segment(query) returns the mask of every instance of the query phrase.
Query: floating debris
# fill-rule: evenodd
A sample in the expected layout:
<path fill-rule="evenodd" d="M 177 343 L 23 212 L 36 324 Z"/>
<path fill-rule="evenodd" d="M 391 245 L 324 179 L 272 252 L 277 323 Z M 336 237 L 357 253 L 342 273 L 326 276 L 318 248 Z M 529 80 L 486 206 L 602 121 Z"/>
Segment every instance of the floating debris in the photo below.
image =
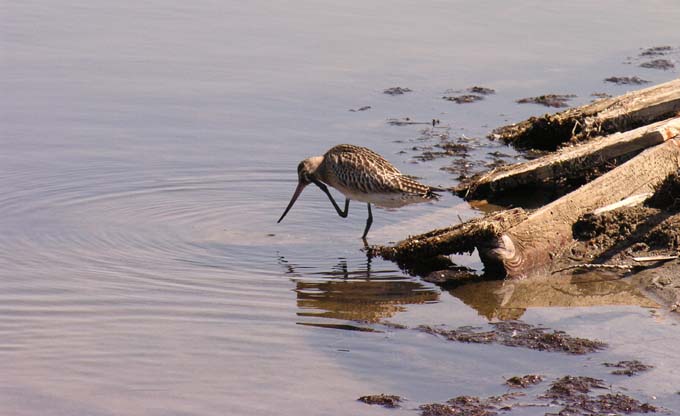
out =
<path fill-rule="evenodd" d="M 675 68 L 675 64 L 670 61 L 671 60 L 665 59 L 657 59 L 650 61 L 641 63 L 639 66 L 645 68 L 665 70 L 669 70 L 670 69 Z"/>
<path fill-rule="evenodd" d="M 358 399 L 357 400 L 367 404 L 374 405 L 380 405 L 387 408 L 397 408 L 403 400 L 400 396 L 394 395 L 378 394 L 376 395 L 371 395 L 363 396 Z"/>
<path fill-rule="evenodd" d="M 631 361 L 621 361 L 617 363 L 603 363 L 604 366 L 618 368 L 618 370 L 611 371 L 613 375 L 624 375 L 631 376 L 639 374 L 641 372 L 647 371 L 653 368 L 653 366 L 644 364 L 637 360 L 633 360 Z"/>
<path fill-rule="evenodd" d="M 413 91 L 409 88 L 395 87 L 390 87 L 392 88 L 385 89 L 383 92 L 384 94 L 393 95 L 401 95 Z"/>
<path fill-rule="evenodd" d="M 568 107 L 568 101 L 576 97 L 576 95 L 570 94 L 549 94 L 533 97 L 529 97 L 516 100 L 516 102 L 521 104 L 528 103 L 538 104 L 543 105 L 549 107 L 559 108 L 564 107 Z"/>
<path fill-rule="evenodd" d="M 429 150 L 433 147 L 423 148 L 414 147 L 413 150 L 420 150 L 427 149 L 420 154 L 414 157 L 414 159 L 422 161 L 430 161 L 442 157 L 467 155 L 470 149 L 469 145 L 462 143 L 456 143 L 446 140 L 444 140 L 440 143 L 433 146 L 442 150 L 437 151 Z"/>
<path fill-rule="evenodd" d="M 540 398 L 561 399 L 569 399 L 576 398 L 583 394 L 591 392 L 594 389 L 607 389 L 608 387 L 603 380 L 597 379 L 591 377 L 577 376 L 564 376 L 551 384 L 549 390 Z"/>
<path fill-rule="evenodd" d="M 453 96 L 443 96 L 442 99 L 455 102 L 459 104 L 473 103 L 474 102 L 479 101 L 484 99 L 484 97 L 480 95 L 470 94 L 465 94 L 467 95 Z"/>
<path fill-rule="evenodd" d="M 531 385 L 537 384 L 543 381 L 543 376 L 539 375 L 526 375 L 522 376 L 515 376 L 510 378 L 506 380 L 505 384 L 512 388 L 525 388 Z"/>
<path fill-rule="evenodd" d="M 467 89 L 467 91 L 471 93 L 476 94 L 486 95 L 495 94 L 495 90 L 494 89 L 478 86 L 474 86 Z"/>
<path fill-rule="evenodd" d="M 608 345 L 600 341 L 574 337 L 562 331 L 557 331 L 542 327 L 536 327 L 520 321 L 503 321 L 489 324 L 494 328 L 489 331 L 481 331 L 479 327 L 466 326 L 451 330 L 429 326 L 420 326 L 419 329 L 427 333 L 442 336 L 448 340 L 469 343 L 482 343 L 486 344 L 495 343 L 511 347 L 522 347 L 541 351 L 560 352 L 571 354 L 586 354 L 604 349 Z"/>
<path fill-rule="evenodd" d="M 664 55 L 671 51 L 673 47 L 669 46 L 658 46 L 654 47 L 651 47 L 646 49 L 638 55 L 641 56 L 655 56 Z"/>
<path fill-rule="evenodd" d="M 610 98 L 611 96 L 610 94 L 601 92 L 595 92 L 591 94 L 592 97 L 601 98 Z"/>
<path fill-rule="evenodd" d="M 357 109 L 351 109 L 348 111 L 353 112 L 357 112 L 364 111 L 368 110 L 372 108 L 371 106 L 363 106 Z"/>
<path fill-rule="evenodd" d="M 430 124 L 430 122 L 421 122 L 415 121 L 409 118 L 409 117 L 405 117 L 400 119 L 396 118 L 393 118 L 387 119 L 387 124 L 390 125 L 398 126 L 413 125 L 426 124 Z"/>
<path fill-rule="evenodd" d="M 619 85 L 640 85 L 651 82 L 649 81 L 636 76 L 631 77 L 627 76 L 619 77 L 614 76 L 606 78 L 604 81 L 612 83 Z"/>
<path fill-rule="evenodd" d="M 421 416 L 449 416 L 453 415 L 468 416 L 493 416 L 498 414 L 495 410 L 510 410 L 513 406 L 506 404 L 506 402 L 524 394 L 515 392 L 517 393 L 509 393 L 499 396 L 492 396 L 487 398 L 483 398 L 472 396 L 459 396 L 449 400 L 445 403 L 435 403 L 425 404 L 420 406 Z"/>

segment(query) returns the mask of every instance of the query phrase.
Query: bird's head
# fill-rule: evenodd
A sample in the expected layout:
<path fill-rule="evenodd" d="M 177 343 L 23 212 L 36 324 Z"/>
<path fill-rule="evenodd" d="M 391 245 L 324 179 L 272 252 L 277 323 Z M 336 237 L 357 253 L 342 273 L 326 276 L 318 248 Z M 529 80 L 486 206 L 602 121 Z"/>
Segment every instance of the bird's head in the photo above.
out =
<path fill-rule="evenodd" d="M 298 180 L 299 184 L 304 184 L 305 186 L 311 183 L 316 176 L 316 172 L 321 161 L 319 157 L 310 157 L 300 162 L 297 168 L 298 176 Z"/>
<path fill-rule="evenodd" d="M 316 156 L 305 159 L 301 162 L 299 164 L 297 168 L 298 174 L 298 184 L 288 205 L 283 214 L 277 222 L 281 222 L 293 205 L 305 187 L 316 180 L 317 180 L 317 169 L 323 160 L 323 156 Z"/>

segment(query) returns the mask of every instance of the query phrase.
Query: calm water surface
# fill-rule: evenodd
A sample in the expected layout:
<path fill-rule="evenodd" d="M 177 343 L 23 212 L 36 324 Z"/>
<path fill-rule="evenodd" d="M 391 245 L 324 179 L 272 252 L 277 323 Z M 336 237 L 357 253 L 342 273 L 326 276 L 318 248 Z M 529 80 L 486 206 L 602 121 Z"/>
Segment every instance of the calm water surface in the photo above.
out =
<path fill-rule="evenodd" d="M 588 102 L 592 92 L 623 93 L 627 88 L 601 83 L 609 75 L 637 75 L 658 83 L 678 76 L 676 71 L 654 71 L 622 63 L 646 46 L 680 45 L 680 9 L 673 0 L 621 5 L 618 1 L 555 3 L 517 1 L 506 4 L 455 2 L 203 1 L 29 1 L 0 3 L 0 369 L 0 413 L 4 415 L 283 415 L 410 414 L 421 403 L 459 396 L 501 394 L 504 377 L 537 372 L 552 378 L 569 374 L 603 377 L 637 397 L 680 410 L 680 365 L 678 320 L 649 313 L 654 303 L 620 282 L 603 281 L 602 275 L 585 282 L 560 281 L 534 287 L 485 283 L 444 290 L 403 273 L 392 263 L 365 258 L 360 241 L 366 207 L 353 203 L 348 220 L 337 217 L 323 194 L 309 188 L 282 224 L 275 224 L 295 187 L 297 162 L 343 141 L 368 146 L 380 152 L 401 169 L 431 184 L 454 185 L 456 177 L 442 170 L 452 159 L 415 164 L 413 147 L 436 142 L 422 126 L 387 126 L 386 118 L 439 119 L 453 137 L 480 138 L 495 126 L 545 112 L 545 108 L 515 105 L 514 99 L 551 92 L 577 94 L 574 104 Z M 483 325 L 488 319 L 518 318 L 610 342 L 608 352 L 583 358 L 497 347 L 452 344 L 413 330 L 397 330 L 383 323 Z M 479 214 L 450 195 L 437 204 L 419 205 L 392 212 L 376 210 L 371 243 L 382 243 Z M 602 369 L 602 361 L 637 358 L 657 368 L 636 378 L 615 379 Z M 498 90 L 482 103 L 462 106 L 439 99 L 449 89 L 463 89 L 476 84 Z M 404 410 L 389 411 L 355 402 L 356 397 L 381 391 L 410 398 Z M 491 150 L 514 153 L 484 140 L 471 159 L 483 163 Z M 397 98 L 382 94 L 383 88 L 405 86 L 415 91 Z M 477 259 L 456 257 L 456 262 L 479 268 Z M 369 111 L 348 111 L 369 104 Z"/>

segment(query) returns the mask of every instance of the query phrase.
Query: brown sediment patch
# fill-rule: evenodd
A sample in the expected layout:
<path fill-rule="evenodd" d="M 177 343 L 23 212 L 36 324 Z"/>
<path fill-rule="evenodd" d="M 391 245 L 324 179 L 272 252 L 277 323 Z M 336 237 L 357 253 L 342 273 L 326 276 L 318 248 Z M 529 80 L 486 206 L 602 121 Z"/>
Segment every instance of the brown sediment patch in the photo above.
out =
<path fill-rule="evenodd" d="M 527 388 L 528 386 L 537 384 L 543 381 L 543 376 L 539 375 L 526 375 L 522 376 L 515 376 L 510 378 L 506 380 L 505 384 L 512 388 Z"/>
<path fill-rule="evenodd" d="M 380 405 L 387 408 L 397 408 L 403 400 L 400 396 L 394 395 L 378 394 L 376 395 L 371 395 L 363 396 L 357 399 L 357 400 L 367 404 L 374 405 Z"/>
<path fill-rule="evenodd" d="M 676 172 L 676 173 L 669 175 L 659 186 L 654 193 L 645 203 L 648 206 L 663 209 L 673 209 L 675 210 L 680 209 L 680 172 Z"/>
<path fill-rule="evenodd" d="M 617 363 L 610 363 L 606 362 L 602 364 L 607 367 L 617 368 L 617 370 L 612 371 L 611 374 L 618 375 L 623 375 L 632 376 L 649 370 L 653 368 L 653 366 L 644 364 L 637 360 L 632 360 L 630 361 L 620 361 Z"/>
<path fill-rule="evenodd" d="M 461 104 L 471 103 L 482 100 L 485 98 L 483 96 L 474 94 L 464 94 L 466 95 L 454 96 L 444 96 L 441 98 L 447 101 L 452 101 Z"/>
<path fill-rule="evenodd" d="M 397 87 L 390 87 L 392 88 L 385 89 L 383 92 L 384 94 L 393 95 L 400 95 L 413 91 L 409 88 Z"/>
<path fill-rule="evenodd" d="M 414 159 L 421 161 L 430 161 L 438 158 L 454 156 L 467 156 L 470 150 L 470 145 L 463 143 L 455 143 L 447 139 L 443 139 L 440 143 L 431 147 L 427 147 L 418 155 L 414 156 Z M 414 147 L 413 150 L 422 150 L 422 148 Z M 434 148 L 442 149 L 440 150 L 431 150 Z"/>
<path fill-rule="evenodd" d="M 675 68 L 675 64 L 667 59 L 656 59 L 641 63 L 639 66 L 644 68 L 653 69 L 667 70 Z"/>
<path fill-rule="evenodd" d="M 640 56 L 655 56 L 664 55 L 672 51 L 672 47 L 670 46 L 665 45 L 663 46 L 657 46 L 648 48 L 642 51 L 639 55 Z"/>
<path fill-rule="evenodd" d="M 474 94 L 488 95 L 495 94 L 495 90 L 490 88 L 478 86 L 474 86 L 469 88 L 468 87 L 467 91 Z"/>
<path fill-rule="evenodd" d="M 538 104 L 543 105 L 549 107 L 557 108 L 568 107 L 568 101 L 576 97 L 576 95 L 570 94 L 548 94 L 534 97 L 529 97 L 516 100 L 516 102 L 521 104 L 528 103 Z"/>
<path fill-rule="evenodd" d="M 463 416 L 493 416 L 498 414 L 497 411 L 506 411 L 511 409 L 512 405 L 507 402 L 520 396 L 524 396 L 524 393 L 507 393 L 500 396 L 492 396 L 487 398 L 483 398 L 472 396 L 459 396 L 451 399 L 444 403 L 434 403 L 424 404 L 420 406 L 421 416 L 448 416 L 452 415 Z"/>
<path fill-rule="evenodd" d="M 428 326 L 420 326 L 419 329 L 427 333 L 441 336 L 449 340 L 468 343 L 482 343 L 486 344 L 495 343 L 511 347 L 522 347 L 541 351 L 562 352 L 570 354 L 585 354 L 595 352 L 606 348 L 607 344 L 600 341 L 574 337 L 562 331 L 552 331 L 548 328 L 538 327 L 519 321 L 503 321 L 489 324 L 494 328 L 489 331 L 482 331 L 477 327 L 468 326 L 450 330 L 444 328 Z"/>
<path fill-rule="evenodd" d="M 631 77 L 627 76 L 620 77 L 614 76 L 605 79 L 604 81 L 612 83 L 619 85 L 640 85 L 645 84 L 651 82 L 636 76 Z"/>
<path fill-rule="evenodd" d="M 452 283 L 461 284 L 479 280 L 482 278 L 472 270 L 465 267 L 454 267 L 456 266 L 443 270 L 438 270 L 427 273 L 422 279 L 427 282 L 439 284 Z"/>
<path fill-rule="evenodd" d="M 592 95 L 590 96 L 602 99 L 603 98 L 610 98 L 611 96 L 610 94 L 601 92 L 595 92 L 590 94 Z"/>
<path fill-rule="evenodd" d="M 574 224 L 572 229 L 574 238 L 584 241 L 588 241 L 592 244 L 602 247 L 607 247 L 612 246 L 618 242 L 626 239 L 642 224 L 649 218 L 659 213 L 658 209 L 637 206 L 598 214 L 588 213 L 579 218 Z"/>
<path fill-rule="evenodd" d="M 577 397 L 584 393 L 588 393 L 593 389 L 607 389 L 608 387 L 602 380 L 589 377 L 577 376 L 565 376 L 552 383 L 550 387 L 545 394 L 541 396 L 542 398 L 559 399 L 567 399 Z"/>
<path fill-rule="evenodd" d="M 610 388 L 602 380 L 589 377 L 578 377 L 566 376 L 552 383 L 550 389 L 540 398 L 549 399 L 555 404 L 564 406 L 557 415 L 573 415 L 646 413 L 657 412 L 657 408 L 649 403 L 643 403 L 629 396 L 619 393 L 611 393 L 595 396 L 588 394 L 594 389 L 606 389 Z"/>

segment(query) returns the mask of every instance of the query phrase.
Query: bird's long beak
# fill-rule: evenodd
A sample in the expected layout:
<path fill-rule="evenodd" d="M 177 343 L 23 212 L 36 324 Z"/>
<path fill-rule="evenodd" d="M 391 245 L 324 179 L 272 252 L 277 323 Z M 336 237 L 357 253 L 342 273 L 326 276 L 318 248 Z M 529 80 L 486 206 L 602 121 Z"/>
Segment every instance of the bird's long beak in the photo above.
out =
<path fill-rule="evenodd" d="M 307 185 L 307 184 L 300 182 L 299 182 L 289 203 L 283 214 L 277 222 L 277 224 L 281 222 L 292 207 L 299 196 L 303 190 Z"/>

